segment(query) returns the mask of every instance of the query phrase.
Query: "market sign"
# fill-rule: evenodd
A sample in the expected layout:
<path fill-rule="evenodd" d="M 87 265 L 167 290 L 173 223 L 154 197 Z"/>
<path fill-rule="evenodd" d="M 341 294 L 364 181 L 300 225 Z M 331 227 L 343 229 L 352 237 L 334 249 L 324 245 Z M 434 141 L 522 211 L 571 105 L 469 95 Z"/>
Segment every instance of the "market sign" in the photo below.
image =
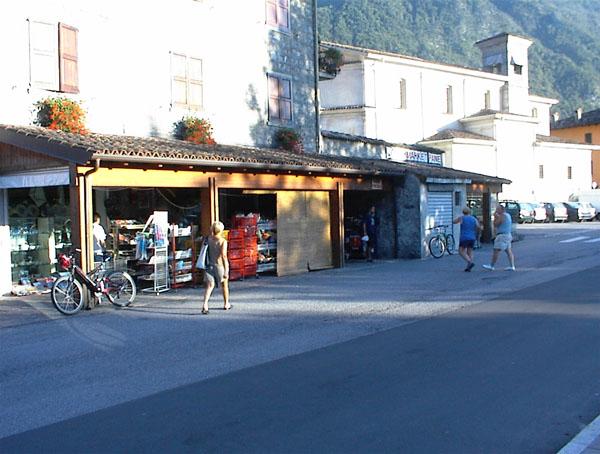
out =
<path fill-rule="evenodd" d="M 400 147 L 391 147 L 387 149 L 388 158 L 398 162 L 413 162 L 422 163 L 439 166 L 443 166 L 442 153 L 432 153 L 427 151 L 413 150 Z"/>

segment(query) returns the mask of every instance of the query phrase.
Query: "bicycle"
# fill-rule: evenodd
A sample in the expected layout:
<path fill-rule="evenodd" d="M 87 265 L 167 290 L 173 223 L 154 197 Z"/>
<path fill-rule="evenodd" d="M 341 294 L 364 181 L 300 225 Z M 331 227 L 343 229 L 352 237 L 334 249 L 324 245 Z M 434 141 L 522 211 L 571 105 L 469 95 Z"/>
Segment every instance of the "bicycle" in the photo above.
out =
<path fill-rule="evenodd" d="M 111 259 L 105 257 L 92 271 L 87 274 L 77 265 L 74 255 L 61 254 L 58 258 L 59 265 L 69 273 L 61 276 L 54 282 L 51 292 L 51 300 L 58 311 L 66 315 L 72 315 L 78 312 L 84 305 L 83 284 L 91 294 L 98 298 L 98 302 L 101 303 L 101 299 L 104 295 L 113 305 L 120 307 L 126 307 L 134 300 L 137 292 L 136 285 L 132 278 L 127 272 L 119 271 L 106 271 L 106 263 Z"/>
<path fill-rule="evenodd" d="M 430 239 L 428 245 L 431 255 L 436 258 L 441 258 L 444 254 L 444 252 L 448 252 L 449 255 L 455 253 L 455 240 L 452 233 L 446 233 L 447 225 L 438 225 L 427 230 L 434 230 L 434 235 Z"/>

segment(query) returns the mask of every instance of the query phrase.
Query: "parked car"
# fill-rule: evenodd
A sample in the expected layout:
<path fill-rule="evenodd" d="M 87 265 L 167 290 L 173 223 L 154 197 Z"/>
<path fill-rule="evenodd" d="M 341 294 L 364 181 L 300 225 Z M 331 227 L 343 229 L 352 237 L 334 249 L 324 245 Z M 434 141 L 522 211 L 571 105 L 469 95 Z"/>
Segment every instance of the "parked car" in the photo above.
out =
<path fill-rule="evenodd" d="M 562 202 L 567 211 L 567 221 L 570 222 L 579 222 L 578 206 L 575 206 L 576 202 Z"/>
<path fill-rule="evenodd" d="M 546 210 L 542 203 L 538 203 L 534 203 L 530 204 L 533 208 L 533 210 L 534 222 L 546 222 L 547 218 Z"/>
<path fill-rule="evenodd" d="M 596 218 L 597 214 L 596 209 L 590 202 L 578 202 L 579 204 L 579 218 L 582 220 L 588 220 L 590 221 Z"/>
<path fill-rule="evenodd" d="M 499 202 L 511 216 L 513 223 L 534 223 L 534 218 L 533 207 L 529 204 L 522 202 L 507 200 L 499 201 Z"/>
<path fill-rule="evenodd" d="M 548 202 L 543 203 L 546 213 L 548 223 L 549 222 L 563 222 L 567 221 L 568 216 L 567 215 L 567 209 L 563 203 L 556 202 L 552 203 Z"/>

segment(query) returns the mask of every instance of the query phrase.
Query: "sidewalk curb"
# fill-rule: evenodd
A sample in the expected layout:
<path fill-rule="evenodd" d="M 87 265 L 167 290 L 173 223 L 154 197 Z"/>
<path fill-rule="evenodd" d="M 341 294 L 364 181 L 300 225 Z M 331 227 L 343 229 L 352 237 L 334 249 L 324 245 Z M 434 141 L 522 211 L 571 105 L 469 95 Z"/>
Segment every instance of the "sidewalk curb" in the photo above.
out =
<path fill-rule="evenodd" d="M 595 442 L 600 440 L 600 414 L 587 426 L 556 454 L 579 454 L 584 452 Z"/>

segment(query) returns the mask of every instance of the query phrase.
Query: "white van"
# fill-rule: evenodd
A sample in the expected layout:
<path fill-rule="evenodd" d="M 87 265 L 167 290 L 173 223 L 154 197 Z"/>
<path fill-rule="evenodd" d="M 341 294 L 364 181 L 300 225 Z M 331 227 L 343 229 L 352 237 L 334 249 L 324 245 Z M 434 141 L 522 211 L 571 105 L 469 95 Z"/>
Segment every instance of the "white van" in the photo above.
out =
<path fill-rule="evenodd" d="M 600 189 L 596 189 L 594 190 L 582 191 L 578 193 L 574 194 L 569 197 L 570 200 L 575 201 L 582 203 L 586 202 L 590 204 L 595 210 L 595 219 L 600 220 Z"/>

